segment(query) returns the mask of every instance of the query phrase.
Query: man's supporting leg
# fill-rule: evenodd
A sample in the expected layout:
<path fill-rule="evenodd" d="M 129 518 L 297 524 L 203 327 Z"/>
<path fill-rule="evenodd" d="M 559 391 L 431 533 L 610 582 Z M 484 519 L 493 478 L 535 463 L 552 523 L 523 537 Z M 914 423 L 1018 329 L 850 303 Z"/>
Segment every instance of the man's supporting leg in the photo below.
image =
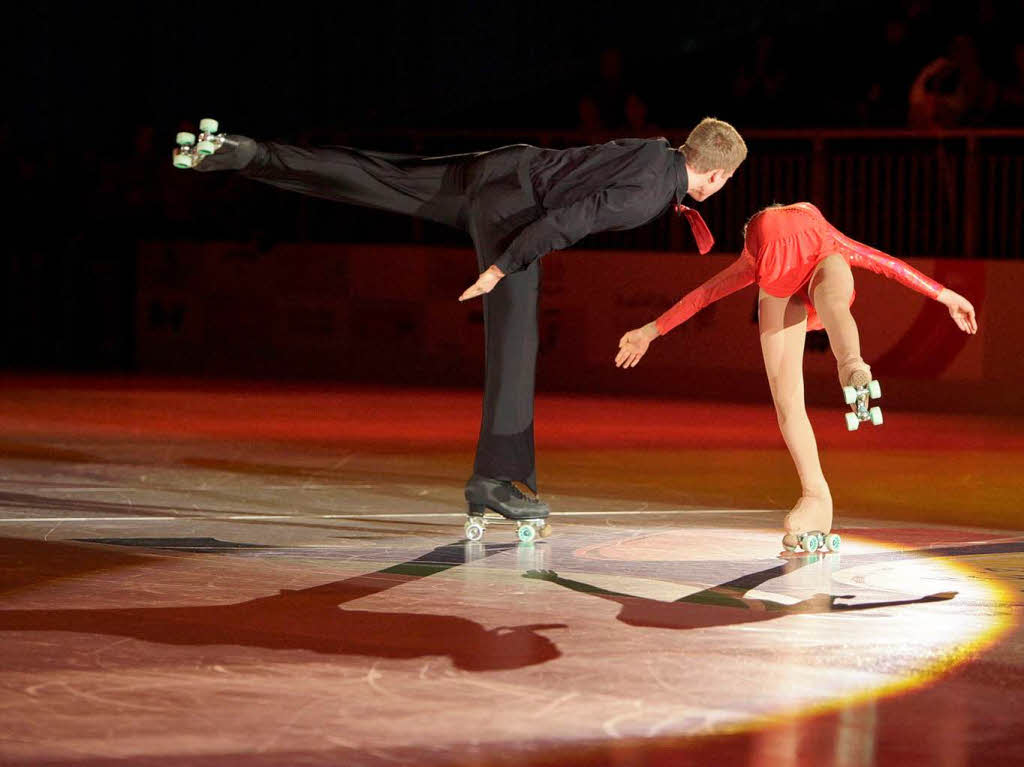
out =
<path fill-rule="evenodd" d="M 484 299 L 486 355 L 485 386 L 481 427 L 474 469 L 475 474 L 497 479 L 519 481 L 537 492 L 534 444 L 533 418 L 536 360 L 538 345 L 538 305 L 540 281 L 540 263 L 538 259 L 525 270 L 508 275 Z"/>

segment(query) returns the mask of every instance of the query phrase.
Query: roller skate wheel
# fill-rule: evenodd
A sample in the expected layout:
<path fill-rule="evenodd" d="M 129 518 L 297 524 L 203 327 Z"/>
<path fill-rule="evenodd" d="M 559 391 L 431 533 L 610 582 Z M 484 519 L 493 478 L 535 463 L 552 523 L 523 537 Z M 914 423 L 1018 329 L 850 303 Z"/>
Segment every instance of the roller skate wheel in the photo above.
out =
<path fill-rule="evenodd" d="M 517 529 L 517 535 L 520 542 L 525 543 L 533 542 L 537 536 L 537 532 L 533 525 L 528 523 L 524 524 L 520 524 Z"/>
<path fill-rule="evenodd" d="M 468 521 L 465 525 L 465 535 L 468 540 L 473 541 L 477 541 L 481 540 L 484 534 L 484 527 L 478 521 Z"/>
<path fill-rule="evenodd" d="M 195 144 L 196 140 L 195 134 L 188 132 L 178 132 L 175 139 L 177 144 L 180 146 L 191 146 Z"/>
<path fill-rule="evenodd" d="M 841 539 L 839 535 L 835 533 L 832 533 L 824 537 L 824 546 L 828 551 L 835 552 L 839 551 L 841 543 Z"/>
<path fill-rule="evenodd" d="M 815 533 L 808 533 L 803 536 L 801 542 L 801 546 L 803 550 L 809 553 L 814 553 L 820 546 L 820 541 L 819 536 Z"/>
<path fill-rule="evenodd" d="M 175 153 L 173 159 L 173 166 L 180 169 L 188 169 L 193 167 L 193 159 L 189 154 Z"/>
<path fill-rule="evenodd" d="M 849 386 L 844 386 L 843 391 L 844 399 L 846 404 L 853 404 L 857 399 L 857 392 L 855 387 Z"/>
<path fill-rule="evenodd" d="M 198 153 L 202 155 L 212 155 L 216 150 L 216 145 L 211 141 L 201 141 L 197 146 Z"/>
<path fill-rule="evenodd" d="M 881 397 L 881 388 L 880 384 L 878 380 L 872 380 L 869 385 L 869 393 L 871 398 L 878 399 Z"/>
<path fill-rule="evenodd" d="M 792 552 L 796 551 L 799 546 L 799 541 L 796 535 L 788 533 L 783 536 L 782 544 L 787 551 Z"/>
<path fill-rule="evenodd" d="M 203 118 L 198 125 L 201 132 L 214 134 L 218 132 L 219 128 L 219 124 L 217 120 L 212 118 Z"/>
<path fill-rule="evenodd" d="M 856 414 L 851 412 L 845 414 L 846 424 L 848 431 L 855 431 L 859 428 L 860 422 Z"/>
<path fill-rule="evenodd" d="M 882 413 L 881 408 L 876 406 L 871 408 L 869 412 L 870 418 L 873 425 L 877 426 L 883 424 L 883 417 Z"/>

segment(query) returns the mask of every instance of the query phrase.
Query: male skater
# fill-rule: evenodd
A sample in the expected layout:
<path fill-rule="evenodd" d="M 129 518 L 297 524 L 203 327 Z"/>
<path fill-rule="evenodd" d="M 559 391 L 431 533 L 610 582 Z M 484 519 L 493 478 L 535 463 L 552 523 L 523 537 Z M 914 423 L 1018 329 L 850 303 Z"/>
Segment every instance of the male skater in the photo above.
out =
<path fill-rule="evenodd" d="M 472 513 L 488 508 L 510 519 L 547 518 L 550 508 L 534 495 L 520 491 L 514 481 L 537 493 L 533 430 L 533 403 L 538 334 L 537 310 L 540 280 L 540 257 L 552 250 L 567 248 L 592 232 L 629 229 L 648 223 L 673 205 L 688 218 L 702 254 L 714 241 L 698 213 L 680 204 L 686 193 L 700 202 L 721 189 L 746 156 L 746 146 L 737 131 L 725 122 L 706 117 L 676 149 L 664 139 L 627 139 L 562 151 L 520 144 L 483 152 L 440 157 L 422 157 L 338 147 L 308 149 L 228 135 L 217 152 L 194 166 L 201 171 L 233 169 L 250 178 L 308 195 L 426 218 L 467 231 L 474 243 L 480 276 L 459 300 L 484 295 L 486 363 L 482 422 L 473 472 L 464 492 Z"/>

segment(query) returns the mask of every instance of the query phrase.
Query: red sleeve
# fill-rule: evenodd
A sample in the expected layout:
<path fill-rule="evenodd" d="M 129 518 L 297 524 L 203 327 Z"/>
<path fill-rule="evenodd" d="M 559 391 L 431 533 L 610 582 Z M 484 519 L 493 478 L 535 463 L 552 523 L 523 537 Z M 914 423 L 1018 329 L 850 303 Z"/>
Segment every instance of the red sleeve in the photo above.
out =
<path fill-rule="evenodd" d="M 710 304 L 732 293 L 753 283 L 755 278 L 755 261 L 745 248 L 739 259 L 688 294 L 655 321 L 660 335 L 664 335 Z"/>
<path fill-rule="evenodd" d="M 832 235 L 837 244 L 852 266 L 864 268 L 898 282 L 907 287 L 935 300 L 944 288 L 941 284 L 899 259 L 850 238 L 830 226 Z"/>

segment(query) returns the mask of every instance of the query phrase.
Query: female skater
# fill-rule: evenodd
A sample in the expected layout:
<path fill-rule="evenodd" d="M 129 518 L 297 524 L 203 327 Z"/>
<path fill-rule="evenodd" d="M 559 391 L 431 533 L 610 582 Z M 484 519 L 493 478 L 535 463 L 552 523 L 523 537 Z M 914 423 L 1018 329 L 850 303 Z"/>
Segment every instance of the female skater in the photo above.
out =
<path fill-rule="evenodd" d="M 801 484 L 801 498 L 784 519 L 784 547 L 813 550 L 831 531 L 833 508 L 830 489 L 822 473 L 814 435 L 804 406 L 802 360 L 806 331 L 825 328 L 836 359 L 840 384 L 865 390 L 871 380 L 870 367 L 862 360 L 857 327 L 850 310 L 855 294 L 851 265 L 865 268 L 893 279 L 946 305 L 955 324 L 970 335 L 978 330 L 972 303 L 897 259 L 845 236 L 829 223 L 814 205 L 803 202 L 784 206 L 770 206 L 751 217 L 745 229 L 745 243 L 740 259 L 687 295 L 655 321 L 622 336 L 616 360 L 617 367 L 633 368 L 647 351 L 649 344 L 715 301 L 755 282 L 759 287 L 759 332 L 767 375 L 782 434 L 796 466 Z M 839 544 L 837 536 L 828 541 L 830 549 Z"/>

